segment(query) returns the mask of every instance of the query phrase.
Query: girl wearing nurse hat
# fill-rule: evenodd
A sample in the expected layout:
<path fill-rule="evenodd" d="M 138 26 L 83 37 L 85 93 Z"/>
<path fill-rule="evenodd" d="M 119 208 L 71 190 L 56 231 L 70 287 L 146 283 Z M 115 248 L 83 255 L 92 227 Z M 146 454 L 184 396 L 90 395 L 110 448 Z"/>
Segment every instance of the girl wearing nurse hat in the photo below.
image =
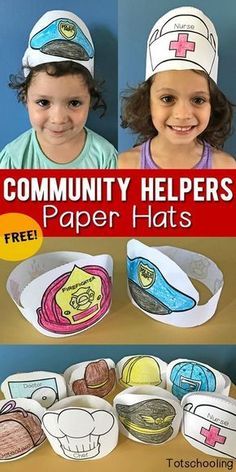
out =
<path fill-rule="evenodd" d="M 233 113 L 231 104 L 216 85 L 218 64 L 218 41 L 216 32 L 213 24 L 200 10 L 192 7 L 181 7 L 170 11 L 157 21 L 152 29 L 147 42 L 146 71 L 146 81 L 123 97 L 122 126 L 130 129 L 139 135 L 138 145 L 119 155 L 118 168 L 160 169 L 165 168 L 188 169 L 236 168 L 236 164 L 234 158 L 222 150 L 225 141 L 231 131 Z"/>

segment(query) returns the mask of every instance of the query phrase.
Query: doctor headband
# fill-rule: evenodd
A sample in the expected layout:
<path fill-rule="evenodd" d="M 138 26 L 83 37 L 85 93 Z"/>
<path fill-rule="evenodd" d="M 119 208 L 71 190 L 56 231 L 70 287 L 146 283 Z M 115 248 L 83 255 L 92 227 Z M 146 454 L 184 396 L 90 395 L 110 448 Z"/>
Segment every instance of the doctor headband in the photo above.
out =
<path fill-rule="evenodd" d="M 38 21 L 34 26 L 30 34 L 29 39 L 28 46 L 24 54 L 22 61 L 25 77 L 31 72 L 28 68 L 51 62 L 72 61 L 82 65 L 94 76 L 94 47 L 90 33 L 84 22 L 76 15 L 67 11 L 54 10 L 46 12 Z"/>
<path fill-rule="evenodd" d="M 192 7 L 181 7 L 170 11 L 160 18 L 153 27 L 148 38 L 147 44 L 146 67 L 146 80 L 153 75 L 158 72 L 170 70 L 181 70 L 192 69 L 204 71 L 217 83 L 218 57 L 218 40 L 216 31 L 214 25 L 202 11 Z"/>
<path fill-rule="evenodd" d="M 194 252 L 178 248 L 164 246 L 156 248 L 152 247 L 151 248 L 140 242 L 135 240 L 129 240 L 127 247 L 127 262 L 128 290 L 132 303 L 153 319 L 168 324 L 181 327 L 192 327 L 200 325 L 209 320 L 215 313 L 223 285 L 223 274 L 214 262 L 205 256 Z M 212 295 L 206 304 L 199 305 L 199 294 L 192 284 L 189 277 L 198 280 L 208 288 Z"/>

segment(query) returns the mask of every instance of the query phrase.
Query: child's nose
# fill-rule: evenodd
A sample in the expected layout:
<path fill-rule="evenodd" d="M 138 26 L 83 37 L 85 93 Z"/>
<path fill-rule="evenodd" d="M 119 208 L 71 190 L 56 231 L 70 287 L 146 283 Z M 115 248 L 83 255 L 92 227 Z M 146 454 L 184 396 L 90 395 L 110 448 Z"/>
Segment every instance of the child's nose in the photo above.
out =
<path fill-rule="evenodd" d="M 190 102 L 184 100 L 180 100 L 175 104 L 174 111 L 174 116 L 179 119 L 188 119 L 192 117 L 192 107 Z"/>
<path fill-rule="evenodd" d="M 50 119 L 52 123 L 57 124 L 62 124 L 66 122 L 67 122 L 68 118 L 66 107 L 58 105 L 57 107 L 56 105 L 52 107 L 50 111 Z"/>

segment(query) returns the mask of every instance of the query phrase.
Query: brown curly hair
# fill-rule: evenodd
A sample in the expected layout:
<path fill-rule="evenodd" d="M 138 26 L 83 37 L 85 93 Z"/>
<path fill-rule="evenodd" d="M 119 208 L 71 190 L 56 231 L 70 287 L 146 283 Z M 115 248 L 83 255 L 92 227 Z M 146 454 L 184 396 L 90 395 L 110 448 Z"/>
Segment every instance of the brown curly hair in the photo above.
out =
<path fill-rule="evenodd" d="M 146 81 L 140 84 L 135 88 L 131 88 L 125 92 L 122 97 L 121 128 L 130 128 L 133 132 L 138 134 L 137 145 L 155 137 L 158 133 L 152 122 L 150 107 L 150 90 L 153 80 L 153 76 Z M 211 115 L 207 128 L 197 137 L 200 142 L 205 141 L 215 148 L 220 149 L 222 148 L 227 137 L 232 133 L 233 105 L 219 89 L 213 80 L 204 72 L 195 69 L 194 72 L 202 75 L 207 79 L 210 93 Z"/>
<path fill-rule="evenodd" d="M 19 102 L 26 103 L 27 99 L 27 93 L 32 80 L 35 75 L 40 72 L 43 71 L 49 75 L 55 77 L 59 77 L 67 75 L 82 75 L 90 93 L 91 101 L 91 108 L 94 110 L 101 109 L 102 111 L 100 117 L 104 116 L 107 108 L 105 101 L 102 97 L 102 93 L 100 89 L 103 84 L 95 81 L 88 70 L 84 66 L 72 61 L 61 61 L 59 62 L 51 62 L 38 65 L 34 67 L 26 67 L 30 71 L 26 78 L 24 75 L 23 68 L 21 73 L 14 75 L 10 75 L 9 80 L 9 87 L 17 91 L 17 97 Z"/>

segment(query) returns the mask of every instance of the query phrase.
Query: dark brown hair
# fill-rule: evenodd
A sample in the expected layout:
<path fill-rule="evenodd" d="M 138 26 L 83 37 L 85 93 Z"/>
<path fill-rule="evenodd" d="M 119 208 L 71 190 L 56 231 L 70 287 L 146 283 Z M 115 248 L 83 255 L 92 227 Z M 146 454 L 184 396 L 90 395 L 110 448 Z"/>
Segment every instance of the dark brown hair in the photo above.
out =
<path fill-rule="evenodd" d="M 150 90 L 153 80 L 153 76 L 146 81 L 140 84 L 135 88 L 131 88 L 126 91 L 122 97 L 122 103 L 121 126 L 124 128 L 130 128 L 133 132 L 138 134 L 137 144 L 141 144 L 147 140 L 156 136 L 158 133 L 152 122 L 150 107 Z M 211 115 L 207 128 L 197 137 L 200 142 L 204 140 L 214 147 L 218 149 L 222 148 L 227 137 L 232 133 L 233 105 L 219 89 L 213 80 L 205 73 L 194 69 L 194 72 L 202 75 L 207 79 L 210 93 Z"/>
<path fill-rule="evenodd" d="M 82 75 L 85 82 L 88 87 L 89 92 L 91 97 L 91 108 L 94 110 L 101 109 L 102 111 L 100 117 L 101 117 L 105 114 L 107 107 L 105 102 L 102 97 L 102 93 L 100 89 L 103 84 L 96 82 L 93 78 L 89 71 L 83 66 L 75 62 L 71 61 L 62 61 L 58 62 L 52 62 L 38 65 L 34 67 L 28 67 L 30 73 L 24 78 L 23 71 L 19 74 L 14 75 L 10 75 L 9 82 L 9 87 L 17 91 L 17 97 L 19 102 L 26 103 L 27 99 L 27 95 L 28 89 L 34 76 L 38 73 L 42 71 L 46 72 L 49 75 L 55 77 L 59 77 L 67 75 Z"/>

